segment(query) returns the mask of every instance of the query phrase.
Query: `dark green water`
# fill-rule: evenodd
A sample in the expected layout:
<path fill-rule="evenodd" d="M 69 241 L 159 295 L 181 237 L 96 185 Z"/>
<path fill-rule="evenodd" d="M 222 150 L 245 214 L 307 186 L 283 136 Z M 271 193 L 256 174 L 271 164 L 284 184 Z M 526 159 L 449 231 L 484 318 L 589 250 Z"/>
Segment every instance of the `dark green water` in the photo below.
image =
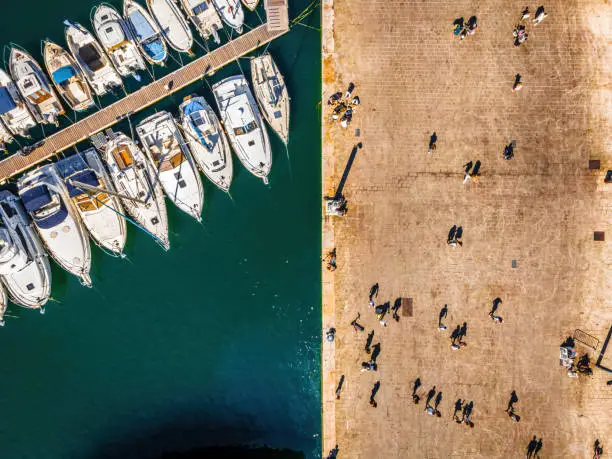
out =
<path fill-rule="evenodd" d="M 319 269 L 320 225 L 320 141 L 317 105 L 320 92 L 320 34 L 299 25 L 269 47 L 285 77 L 292 97 L 292 126 L 289 150 L 290 162 L 273 134 L 274 162 L 268 188 L 245 171 L 236 158 L 232 200 L 206 183 L 204 225 L 200 225 L 168 204 L 172 249 L 165 253 L 146 235 L 129 226 L 126 261 L 110 258 L 93 245 L 92 290 L 81 287 L 76 279 L 53 265 L 53 299 L 44 315 L 10 306 L 5 329 L 0 329 L 0 458 L 44 458 L 159 457 L 161 453 L 217 444 L 264 444 L 301 451 L 308 457 L 318 457 L 320 441 L 320 280 Z M 87 24 L 93 0 L 25 0 L 4 3 L 0 43 L 18 42 L 40 60 L 40 39 L 48 37 L 64 46 L 62 20 L 68 18 Z M 197 84 L 133 118 L 136 123 L 156 109 L 175 110 L 184 95 L 196 91 L 213 101 L 209 88 Z M 235 63 L 210 78 L 211 83 L 240 70 Z M 303 0 L 291 1 L 291 18 L 307 5 Z M 318 11 L 307 22 L 318 26 Z M 241 60 L 241 67 L 248 73 L 248 60 Z M 257 23 L 257 15 L 249 14 L 249 22 Z"/>

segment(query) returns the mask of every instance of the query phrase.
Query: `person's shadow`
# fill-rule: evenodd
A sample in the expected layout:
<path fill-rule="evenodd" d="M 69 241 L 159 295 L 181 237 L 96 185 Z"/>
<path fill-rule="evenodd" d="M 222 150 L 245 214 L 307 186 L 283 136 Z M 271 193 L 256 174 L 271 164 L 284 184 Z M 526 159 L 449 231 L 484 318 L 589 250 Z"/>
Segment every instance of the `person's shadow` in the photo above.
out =
<path fill-rule="evenodd" d="M 376 362 L 377 358 L 379 355 L 381 350 L 381 346 L 379 342 L 372 347 L 371 361 L 374 362 Z"/>

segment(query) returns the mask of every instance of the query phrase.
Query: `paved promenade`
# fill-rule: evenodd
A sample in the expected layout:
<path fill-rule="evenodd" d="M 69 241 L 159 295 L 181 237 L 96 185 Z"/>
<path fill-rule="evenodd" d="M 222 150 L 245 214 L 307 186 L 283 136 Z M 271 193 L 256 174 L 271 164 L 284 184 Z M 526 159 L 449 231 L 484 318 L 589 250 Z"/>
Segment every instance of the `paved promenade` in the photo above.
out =
<path fill-rule="evenodd" d="M 323 457 L 338 443 L 340 458 L 522 458 L 533 435 L 542 440 L 541 458 L 592 458 L 594 440 L 599 439 L 608 455 L 612 449 L 612 386 L 605 385 L 612 375 L 593 366 L 594 376 L 571 379 L 559 364 L 559 344 L 578 328 L 600 340 L 597 351 L 578 345 L 579 356 L 586 352 L 596 361 L 612 324 L 611 274 L 612 254 L 612 185 L 603 184 L 606 169 L 612 169 L 611 115 L 612 111 L 610 30 L 612 6 L 603 1 L 554 0 L 544 4 L 549 17 L 536 27 L 526 21 L 528 41 L 514 48 L 512 32 L 526 4 L 507 0 L 445 2 L 332 0 L 323 3 L 323 195 L 333 194 L 354 143 L 362 142 L 344 190 L 349 209 L 346 217 L 323 218 L 323 254 L 336 247 L 338 269 L 332 273 L 323 268 L 323 328 L 336 327 L 335 343 L 323 342 Z M 403 297 L 413 298 L 413 313 L 383 327 L 368 306 L 368 291 L 375 282 L 381 284 L 377 304 Z M 361 102 L 348 129 L 331 122 L 326 100 L 334 92 L 343 90 L 353 81 Z M 377 372 L 361 372 L 361 362 L 370 359 L 364 348 L 370 330 L 381 347 Z M 473 402 L 473 429 L 452 421 L 453 406 L 458 398 Z M 462 41 L 452 33 L 455 18 L 477 16 L 478 32 Z M 439 417 L 425 414 L 425 394 L 435 385 L 442 394 Z M 450 350 L 450 330 L 467 322 L 466 348 Z M 463 164 L 482 161 L 480 181 L 463 183 Z M 445 241 L 452 225 L 463 225 L 463 246 L 452 248 Z M 520 400 L 514 405 L 521 422 L 515 424 L 504 411 L 514 389 Z M 495 297 L 503 299 L 498 311 L 504 323 L 494 323 L 488 313 Z M 437 328 L 438 312 L 447 303 L 446 332 Z M 421 378 L 420 404 L 413 404 L 412 391 L 415 378 Z M 502 159 L 505 144 L 516 141 L 513 160 Z M 369 406 L 370 391 L 378 380 L 377 409 Z M 357 332 L 350 324 L 359 312 L 365 332 Z M 436 150 L 428 154 L 428 142 L 434 130 L 438 138 Z M 511 92 L 516 74 L 521 74 L 523 90 Z M 612 369 L 612 343 L 601 363 Z M 340 376 L 346 376 L 339 401 L 334 395 Z M 594 231 L 605 231 L 605 242 L 594 241 Z M 600 170 L 589 170 L 589 160 L 600 160 Z"/>

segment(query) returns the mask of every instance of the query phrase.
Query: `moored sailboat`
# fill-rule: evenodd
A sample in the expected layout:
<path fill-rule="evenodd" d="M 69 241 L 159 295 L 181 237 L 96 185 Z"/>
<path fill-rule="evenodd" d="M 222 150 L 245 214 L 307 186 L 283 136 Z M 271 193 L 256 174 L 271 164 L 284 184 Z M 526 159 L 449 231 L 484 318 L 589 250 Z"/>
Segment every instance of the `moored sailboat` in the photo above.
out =
<path fill-rule="evenodd" d="M 91 279 L 89 274 L 91 265 L 91 258 L 89 241 L 78 215 L 72 205 L 63 181 L 59 176 L 53 164 L 48 164 L 28 173 L 21 177 L 18 183 L 19 195 L 35 226 L 49 254 L 62 268 L 78 277 L 82 285 L 91 287 Z"/>
<path fill-rule="evenodd" d="M 229 191 L 233 174 L 233 167 L 230 147 L 226 136 L 220 125 L 219 121 L 213 110 L 203 97 L 197 96 L 193 97 L 189 96 L 179 107 L 182 129 L 186 140 L 198 166 L 207 178 L 223 191 Z"/>
<path fill-rule="evenodd" d="M 223 26 L 220 16 L 211 2 L 211 0 L 180 0 L 181 4 L 187 15 L 198 32 L 205 40 L 212 36 L 215 43 L 220 44 L 220 38 L 218 32 Z"/>
<path fill-rule="evenodd" d="M 225 79 L 213 85 L 212 89 L 221 115 L 221 119 L 233 148 L 243 165 L 254 175 L 262 179 L 265 183 L 269 182 L 267 178 L 272 166 L 272 155 L 268 135 L 256 103 L 245 78 L 240 75 L 236 75 Z"/>
<path fill-rule="evenodd" d="M 108 142 L 102 154 L 102 158 L 107 166 L 116 191 L 123 196 L 121 200 L 125 208 L 138 224 L 155 237 L 156 241 L 167 251 L 169 247 L 167 210 L 161 185 L 157 177 L 156 169 L 151 161 L 129 137 L 122 133 L 116 133 L 114 138 Z"/>
<path fill-rule="evenodd" d="M 284 143 L 288 144 L 289 128 L 289 95 L 282 75 L 279 71 L 272 57 L 268 52 L 262 55 L 251 59 L 251 73 L 255 96 L 259 104 L 263 116 L 271 127 L 279 136 Z"/>
<path fill-rule="evenodd" d="M 21 306 L 28 308 L 40 308 L 46 303 L 50 296 L 51 282 L 51 272 L 47 256 L 35 230 L 30 224 L 28 216 L 19 199 L 9 191 L 3 190 L 0 194 L 0 278 L 12 301 Z"/>
<path fill-rule="evenodd" d="M 122 85 L 121 78 L 104 52 L 101 46 L 92 34 L 79 24 L 73 23 L 66 21 L 66 26 L 65 34 L 69 49 L 94 91 L 98 96 L 102 96 L 113 89 Z"/>
<path fill-rule="evenodd" d="M 179 208 L 200 222 L 204 196 L 202 184 L 194 161 L 171 115 L 167 112 L 159 112 L 143 120 L 135 129 L 145 150 L 155 165 L 157 175 L 168 198 Z"/>
<path fill-rule="evenodd" d="M 224 22 L 239 34 L 243 32 L 244 18 L 244 12 L 240 0 L 212 0 L 215 7 Z"/>
<path fill-rule="evenodd" d="M 193 38 L 192 33 L 187 22 L 175 3 L 171 0 L 147 0 L 147 4 L 149 11 L 157 22 L 167 43 L 171 47 L 177 51 L 192 54 L 191 49 L 193 45 Z"/>
<path fill-rule="evenodd" d="M 167 48 L 160 29 L 158 25 L 144 8 L 133 0 L 124 0 L 123 14 L 130 31 L 143 56 L 149 63 L 154 64 L 163 65 L 168 55 Z"/>
<path fill-rule="evenodd" d="M 43 48 L 43 55 L 47 71 L 55 87 L 66 103 L 75 111 L 83 111 L 94 105 L 94 102 L 91 90 L 84 76 L 82 71 L 73 59 L 68 52 L 55 43 L 45 40 Z"/>
<path fill-rule="evenodd" d="M 132 76 L 138 79 L 137 71 L 145 70 L 146 64 L 135 43 L 131 38 L 128 28 L 125 24 L 123 19 L 116 9 L 107 4 L 101 4 L 95 9 L 92 19 L 92 24 L 95 32 L 102 46 L 110 58 L 113 64 L 121 76 Z"/>
<path fill-rule="evenodd" d="M 58 161 L 55 166 L 60 176 L 65 182 L 71 201 L 92 238 L 97 245 L 117 256 L 121 256 L 125 245 L 127 232 L 125 220 L 122 216 L 123 209 L 118 198 L 106 192 L 113 192 L 112 184 L 96 151 L 92 148 L 81 153 Z"/>
<path fill-rule="evenodd" d="M 58 117 L 65 112 L 59 100 L 48 79 L 39 65 L 29 54 L 19 48 L 11 48 L 9 64 L 11 75 L 36 121 L 40 123 L 53 124 L 58 125 Z"/>
<path fill-rule="evenodd" d="M 0 69 L 0 99 L 2 99 L 0 117 L 6 126 L 13 135 L 18 135 L 24 137 L 29 137 L 29 130 L 37 124 L 29 110 L 18 89 L 14 82 L 4 70 Z"/>

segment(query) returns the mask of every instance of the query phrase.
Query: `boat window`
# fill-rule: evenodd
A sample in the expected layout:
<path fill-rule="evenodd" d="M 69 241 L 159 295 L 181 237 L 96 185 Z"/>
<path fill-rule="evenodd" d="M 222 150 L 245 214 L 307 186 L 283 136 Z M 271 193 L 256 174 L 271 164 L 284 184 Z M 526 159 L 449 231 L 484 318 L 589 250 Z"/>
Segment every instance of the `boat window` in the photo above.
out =
<path fill-rule="evenodd" d="M 2 208 L 4 211 L 8 216 L 10 218 L 16 215 L 16 212 L 13 207 L 4 202 L 2 203 L 1 204 Z"/>
<path fill-rule="evenodd" d="M 59 209 L 60 205 L 58 196 L 54 194 L 51 198 L 51 201 L 41 207 L 33 212 L 34 217 L 37 219 L 41 219 L 53 214 Z"/>
<path fill-rule="evenodd" d="M 105 29 L 105 32 L 109 34 L 113 32 L 114 31 L 113 27 L 109 27 Z M 105 19 L 104 17 L 103 19 Z"/>
<path fill-rule="evenodd" d="M 234 131 L 235 135 L 241 135 L 246 134 L 253 131 L 258 128 L 257 127 L 257 123 L 255 121 L 251 121 L 251 122 L 244 126 L 236 128 L 234 128 Z"/>
<path fill-rule="evenodd" d="M 105 14 L 105 16 L 104 14 L 101 18 L 101 20 L 106 21 L 109 17 L 109 16 Z"/>
<path fill-rule="evenodd" d="M 202 3 L 194 7 L 193 10 L 194 14 L 197 15 L 206 11 L 207 9 L 208 11 L 208 4 L 207 6 L 206 2 L 202 2 Z"/>
<path fill-rule="evenodd" d="M 181 180 L 178 183 L 179 187 L 182 188 L 186 188 L 186 186 L 187 186 L 185 181 Z"/>
<path fill-rule="evenodd" d="M 24 88 L 28 89 L 29 88 L 33 86 L 33 82 L 30 80 L 26 80 L 24 83 Z"/>

